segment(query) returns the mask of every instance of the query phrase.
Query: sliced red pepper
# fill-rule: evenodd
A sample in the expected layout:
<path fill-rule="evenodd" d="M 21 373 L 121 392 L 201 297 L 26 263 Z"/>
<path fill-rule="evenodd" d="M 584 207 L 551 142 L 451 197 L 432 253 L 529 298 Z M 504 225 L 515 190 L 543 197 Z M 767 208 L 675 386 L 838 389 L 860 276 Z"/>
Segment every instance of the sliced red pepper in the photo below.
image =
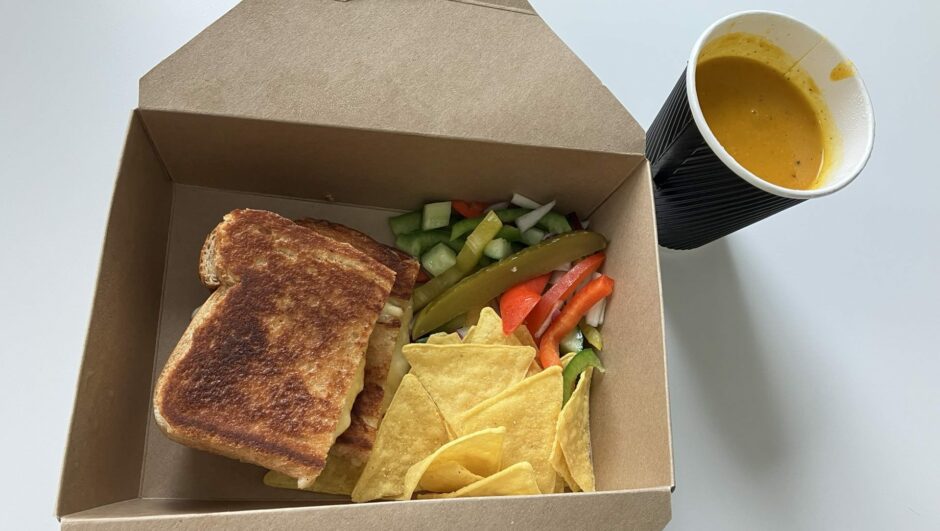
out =
<path fill-rule="evenodd" d="M 473 202 L 469 201 L 453 200 L 451 203 L 453 209 L 465 218 L 474 218 L 482 216 L 488 204 L 481 202 Z"/>
<path fill-rule="evenodd" d="M 585 258 L 577 263 L 567 272 L 543 295 L 537 305 L 531 312 L 527 320 L 527 327 L 534 337 L 542 329 L 556 307 L 565 300 L 588 278 L 600 267 L 605 258 L 604 252 L 598 252 Z"/>
<path fill-rule="evenodd" d="M 612 294 L 614 284 L 614 280 L 604 274 L 590 282 L 573 296 L 561 313 L 551 324 L 541 338 L 538 356 L 540 365 L 544 368 L 554 365 L 560 365 L 559 346 L 561 339 L 575 328 L 581 319 L 596 303 Z"/>
<path fill-rule="evenodd" d="M 425 283 L 430 280 L 430 276 L 423 268 L 419 268 L 419 270 L 415 280 L 415 284 L 421 284 Z"/>
<path fill-rule="evenodd" d="M 542 292 L 551 274 L 545 274 L 514 286 L 501 295 L 499 302 L 504 334 L 508 335 L 513 333 L 539 301 Z"/>

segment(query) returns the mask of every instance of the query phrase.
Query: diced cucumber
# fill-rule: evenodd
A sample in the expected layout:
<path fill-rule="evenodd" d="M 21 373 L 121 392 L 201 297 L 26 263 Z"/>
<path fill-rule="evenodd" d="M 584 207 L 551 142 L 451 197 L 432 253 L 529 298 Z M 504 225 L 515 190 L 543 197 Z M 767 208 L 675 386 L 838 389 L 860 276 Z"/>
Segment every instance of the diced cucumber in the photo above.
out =
<path fill-rule="evenodd" d="M 547 213 L 540 219 L 536 225 L 550 233 L 555 234 L 560 234 L 572 231 L 572 227 L 566 218 L 560 213 L 552 211 Z"/>
<path fill-rule="evenodd" d="M 451 201 L 445 201 L 443 202 L 429 203 L 424 205 L 421 226 L 422 230 L 430 230 L 445 227 L 450 224 L 451 210 Z"/>
<path fill-rule="evenodd" d="M 457 221 L 453 226 L 451 230 L 451 238 L 455 239 L 470 232 L 478 226 L 484 217 L 482 217 L 464 219 Z M 509 223 L 513 222 L 520 217 L 531 211 L 529 209 L 519 208 L 508 208 L 510 209 L 494 210 L 502 223 Z"/>
<path fill-rule="evenodd" d="M 500 260 L 512 254 L 512 248 L 510 242 L 502 238 L 495 238 L 489 242 L 484 249 L 484 255 L 495 260 Z"/>
<path fill-rule="evenodd" d="M 509 225 L 504 225 L 500 230 L 495 237 L 500 238 L 507 240 L 511 242 L 515 242 L 522 241 L 522 235 L 521 231 L 517 228 Z"/>
<path fill-rule="evenodd" d="M 522 233 L 522 241 L 526 244 L 531 246 L 537 244 L 543 240 L 547 233 L 540 229 L 536 228 L 532 228 Z"/>
<path fill-rule="evenodd" d="M 564 337 L 560 343 L 560 351 L 564 354 L 572 352 L 580 352 L 583 348 L 583 335 L 581 331 L 577 326 L 571 332 Z"/>
<path fill-rule="evenodd" d="M 393 233 L 397 236 L 414 232 L 421 228 L 422 216 L 422 211 L 414 211 L 389 218 L 388 221 L 390 227 Z"/>
<path fill-rule="evenodd" d="M 421 256 L 421 263 L 425 270 L 433 276 L 438 276 L 451 267 L 456 263 L 456 253 L 444 243 L 438 243 L 428 251 Z"/>
<path fill-rule="evenodd" d="M 396 238 L 396 247 L 413 256 L 418 257 L 425 253 L 430 248 L 439 243 L 446 243 L 450 242 L 449 234 L 443 230 L 434 230 L 430 231 L 418 231 L 401 235 Z"/>

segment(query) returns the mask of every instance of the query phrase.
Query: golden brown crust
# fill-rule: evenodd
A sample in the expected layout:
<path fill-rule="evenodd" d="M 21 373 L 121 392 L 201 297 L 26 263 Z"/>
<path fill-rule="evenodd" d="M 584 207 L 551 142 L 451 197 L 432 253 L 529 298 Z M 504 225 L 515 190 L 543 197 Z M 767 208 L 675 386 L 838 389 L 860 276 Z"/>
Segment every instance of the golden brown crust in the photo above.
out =
<path fill-rule="evenodd" d="M 364 387 L 356 399 L 352 412 L 350 426 L 338 438 L 332 451 L 357 463 L 364 463 L 370 455 L 378 426 L 381 421 L 384 390 L 401 323 L 399 319 L 382 315 L 370 338 L 366 356 Z M 378 242 L 363 233 L 342 225 L 308 218 L 296 222 L 324 235 L 352 245 L 396 272 L 396 280 L 391 296 L 406 300 L 410 298 L 419 267 L 418 262 L 408 255 Z"/>
<path fill-rule="evenodd" d="M 340 243 L 267 211 L 233 210 L 209 236 L 199 269 L 206 285 L 220 285 L 196 315 L 165 366 L 156 387 L 154 405 L 157 422 L 170 438 L 194 447 L 264 466 L 291 476 L 312 481 L 323 468 L 340 415 L 373 328 L 394 281 L 394 272 L 347 244 Z"/>
<path fill-rule="evenodd" d="M 351 245 L 396 272 L 396 280 L 391 292 L 391 296 L 405 300 L 410 299 L 420 266 L 417 260 L 406 253 L 392 247 L 382 244 L 365 234 L 349 227 L 324 220 L 305 218 L 297 221 L 301 225 L 314 229 L 323 235 Z"/>

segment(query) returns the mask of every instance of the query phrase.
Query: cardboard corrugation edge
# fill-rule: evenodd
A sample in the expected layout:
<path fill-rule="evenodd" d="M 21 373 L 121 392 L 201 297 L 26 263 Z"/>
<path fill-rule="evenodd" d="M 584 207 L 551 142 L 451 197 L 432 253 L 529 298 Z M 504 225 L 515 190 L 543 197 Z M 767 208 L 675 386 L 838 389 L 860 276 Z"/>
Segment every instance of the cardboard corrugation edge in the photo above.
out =
<path fill-rule="evenodd" d="M 139 107 L 146 109 L 220 115 L 489 140 L 499 142 L 636 154 L 645 153 L 645 132 L 617 99 L 538 16 L 515 10 L 525 8 L 519 0 L 493 0 L 484 5 L 448 0 L 404 0 L 399 2 L 310 0 L 245 0 L 141 78 Z"/>

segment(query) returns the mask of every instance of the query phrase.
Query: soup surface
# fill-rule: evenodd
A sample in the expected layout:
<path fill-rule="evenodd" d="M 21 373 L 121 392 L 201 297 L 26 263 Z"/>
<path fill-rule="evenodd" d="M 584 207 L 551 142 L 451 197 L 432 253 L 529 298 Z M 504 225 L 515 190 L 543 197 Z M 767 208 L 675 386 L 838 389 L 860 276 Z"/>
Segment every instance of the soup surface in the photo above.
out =
<path fill-rule="evenodd" d="M 719 142 L 738 163 L 764 180 L 790 189 L 811 189 L 818 186 L 826 152 L 824 136 L 816 109 L 800 88 L 786 77 L 784 73 L 760 61 L 748 57 L 727 56 L 710 58 L 697 64 L 696 85 L 700 106 L 709 127 Z"/>

